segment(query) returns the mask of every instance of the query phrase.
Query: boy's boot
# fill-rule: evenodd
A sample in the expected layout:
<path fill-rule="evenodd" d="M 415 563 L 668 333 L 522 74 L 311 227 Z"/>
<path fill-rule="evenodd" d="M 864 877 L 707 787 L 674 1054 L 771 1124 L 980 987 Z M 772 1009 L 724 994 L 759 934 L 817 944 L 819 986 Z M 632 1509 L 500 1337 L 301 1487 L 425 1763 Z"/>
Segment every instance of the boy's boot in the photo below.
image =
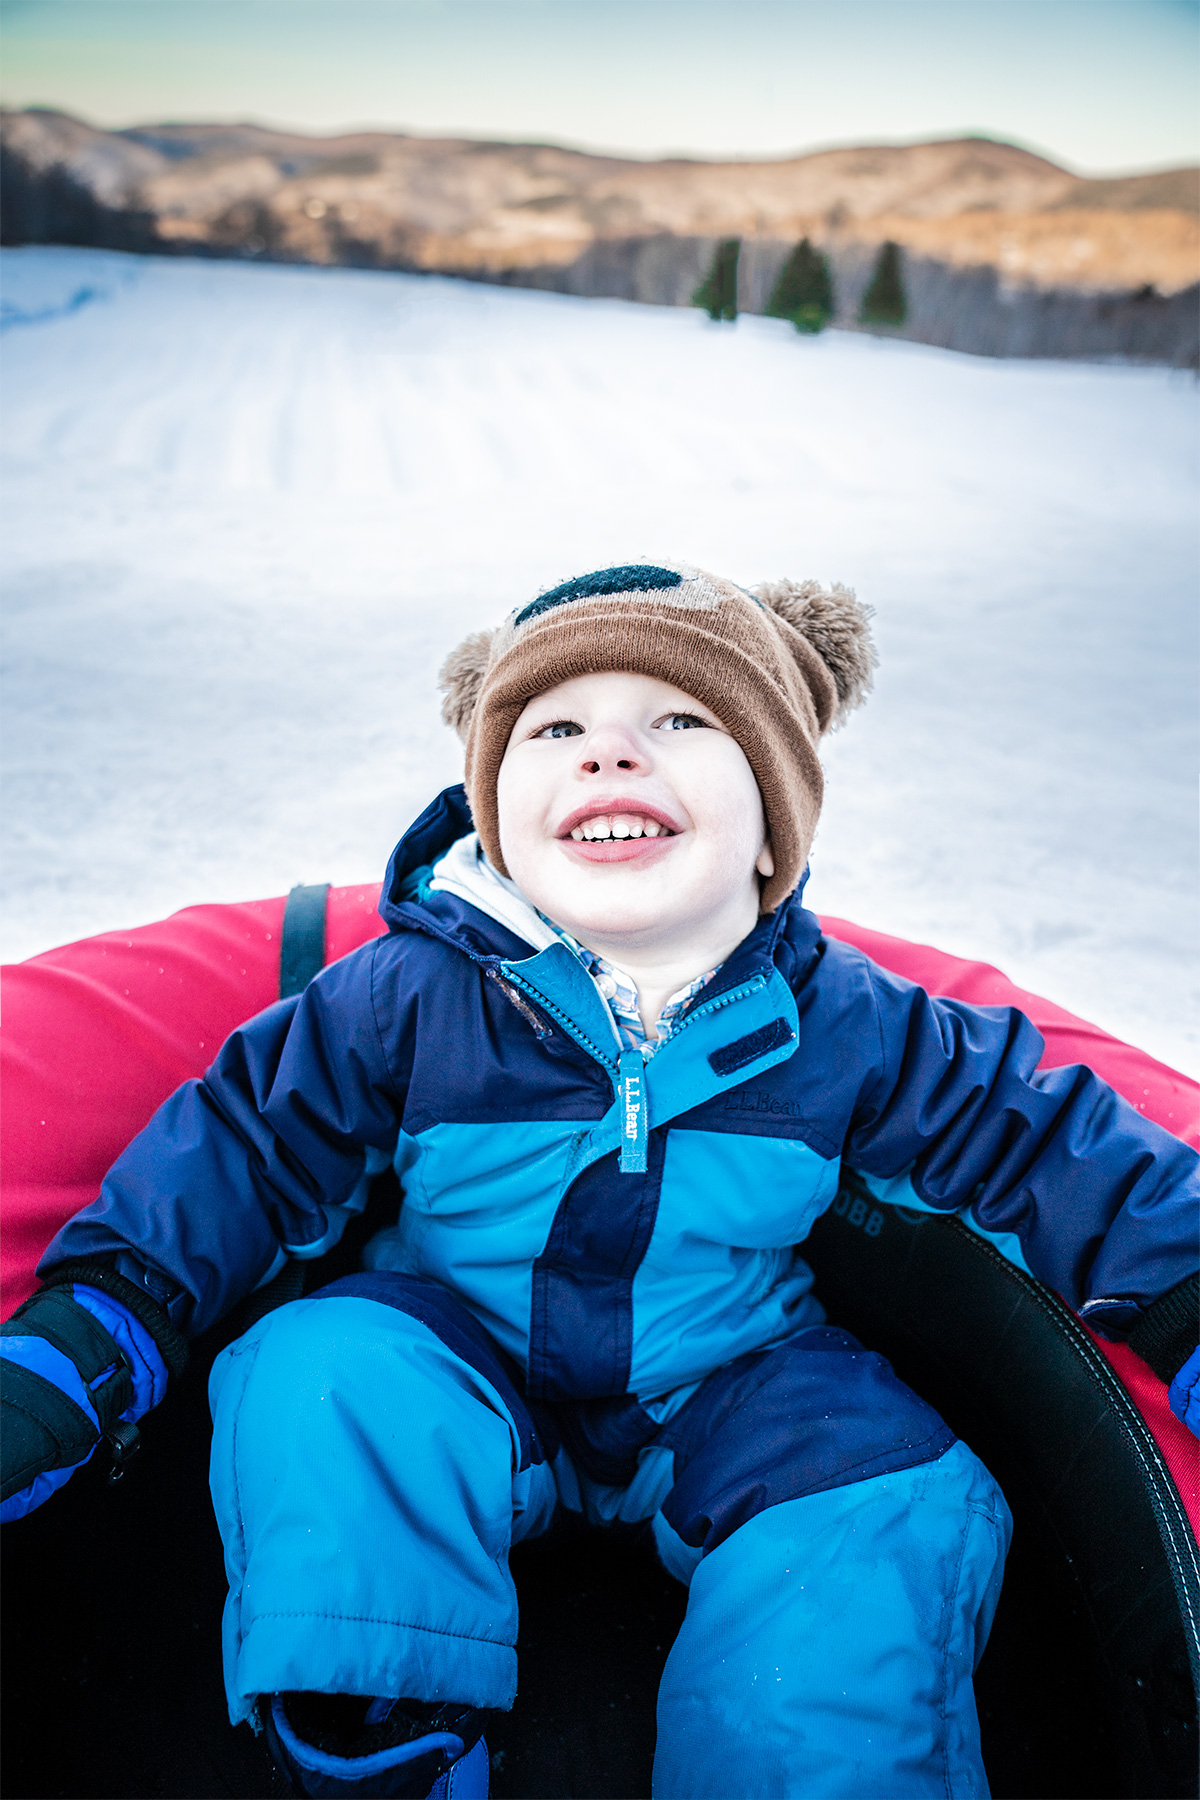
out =
<path fill-rule="evenodd" d="M 334 1800 L 487 1800 L 489 1763 L 482 1731 L 486 1714 L 456 1703 L 437 1706 L 387 1698 L 290 1693 L 261 1697 L 259 1711 L 269 1750 L 296 1795 Z"/>

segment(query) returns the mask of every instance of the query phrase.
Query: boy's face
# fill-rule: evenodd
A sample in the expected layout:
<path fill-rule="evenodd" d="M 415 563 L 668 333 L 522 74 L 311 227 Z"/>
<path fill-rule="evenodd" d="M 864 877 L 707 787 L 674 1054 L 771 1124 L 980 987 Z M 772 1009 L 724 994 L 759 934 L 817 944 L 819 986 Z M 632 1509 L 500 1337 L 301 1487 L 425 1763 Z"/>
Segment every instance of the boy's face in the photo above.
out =
<path fill-rule="evenodd" d="M 706 707 L 663 681 L 629 672 L 580 676 L 545 692 L 527 705 L 512 732 L 498 777 L 499 831 L 508 873 L 538 909 L 587 944 L 685 950 L 689 937 L 704 945 L 728 937 L 725 954 L 752 928 L 759 911 L 758 873 L 771 873 L 760 793 L 741 747 Z"/>

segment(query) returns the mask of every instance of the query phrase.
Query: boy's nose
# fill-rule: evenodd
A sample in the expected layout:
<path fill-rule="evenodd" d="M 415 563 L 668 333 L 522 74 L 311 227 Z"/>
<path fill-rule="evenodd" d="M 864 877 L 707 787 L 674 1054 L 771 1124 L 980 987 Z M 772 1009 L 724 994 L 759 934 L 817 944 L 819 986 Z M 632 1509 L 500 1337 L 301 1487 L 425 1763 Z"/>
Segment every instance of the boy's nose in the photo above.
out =
<path fill-rule="evenodd" d="M 650 761 L 631 734 L 619 727 L 596 727 L 589 735 L 579 766 L 581 774 L 596 775 L 608 772 L 647 772 Z"/>

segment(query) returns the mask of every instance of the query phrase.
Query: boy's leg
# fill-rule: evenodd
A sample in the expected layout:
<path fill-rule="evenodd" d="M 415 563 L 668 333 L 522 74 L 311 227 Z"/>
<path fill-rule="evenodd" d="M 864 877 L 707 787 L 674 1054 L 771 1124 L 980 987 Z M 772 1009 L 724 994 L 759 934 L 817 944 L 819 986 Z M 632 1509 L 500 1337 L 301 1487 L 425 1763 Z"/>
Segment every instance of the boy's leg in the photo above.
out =
<path fill-rule="evenodd" d="M 397 1696 L 416 1701 L 455 1701 L 482 1709 L 508 1708 L 515 1694 L 517 1605 L 506 1558 L 511 1540 L 543 1528 L 554 1507 L 554 1487 L 533 1427 L 499 1352 L 471 1315 L 436 1283 L 374 1272 L 349 1279 L 267 1316 L 216 1361 L 210 1385 L 214 1422 L 212 1486 L 230 1586 L 224 1629 L 226 1683 L 232 1720 L 248 1717 L 259 1695 L 291 1691 Z"/>
<path fill-rule="evenodd" d="M 667 1663 L 660 1691 L 654 1793 L 662 1800 L 711 1800 L 734 1791 L 747 1800 L 862 1800 L 965 1800 L 987 1795 L 971 1679 L 998 1597 L 1011 1522 L 1002 1495 L 983 1465 L 889 1369 L 843 1333 L 822 1328 L 712 1377 L 697 1396 L 699 1415 L 676 1420 L 676 1485 L 654 1524 L 664 1562 L 691 1585 L 687 1615 Z"/>

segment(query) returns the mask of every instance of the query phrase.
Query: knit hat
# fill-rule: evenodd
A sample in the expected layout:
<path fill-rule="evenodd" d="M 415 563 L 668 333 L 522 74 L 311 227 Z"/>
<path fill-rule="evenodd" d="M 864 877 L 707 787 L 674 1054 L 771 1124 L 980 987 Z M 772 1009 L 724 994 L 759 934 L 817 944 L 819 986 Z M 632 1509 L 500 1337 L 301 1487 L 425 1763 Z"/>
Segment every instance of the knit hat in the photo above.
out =
<path fill-rule="evenodd" d="M 703 703 L 733 735 L 747 757 L 761 793 L 776 871 L 763 885 L 762 910 L 772 913 L 797 885 L 806 863 L 820 809 L 824 781 L 816 747 L 820 737 L 866 698 L 877 659 L 869 630 L 870 612 L 847 587 L 781 579 L 749 591 L 685 563 L 612 567 L 565 582 L 517 609 L 499 628 L 470 635 L 447 659 L 440 673 L 444 720 L 465 740 L 467 793 L 483 849 L 502 874 L 497 797 L 497 774 L 516 721 L 531 698 L 571 678 L 599 672 L 636 672 L 663 680 Z"/>

